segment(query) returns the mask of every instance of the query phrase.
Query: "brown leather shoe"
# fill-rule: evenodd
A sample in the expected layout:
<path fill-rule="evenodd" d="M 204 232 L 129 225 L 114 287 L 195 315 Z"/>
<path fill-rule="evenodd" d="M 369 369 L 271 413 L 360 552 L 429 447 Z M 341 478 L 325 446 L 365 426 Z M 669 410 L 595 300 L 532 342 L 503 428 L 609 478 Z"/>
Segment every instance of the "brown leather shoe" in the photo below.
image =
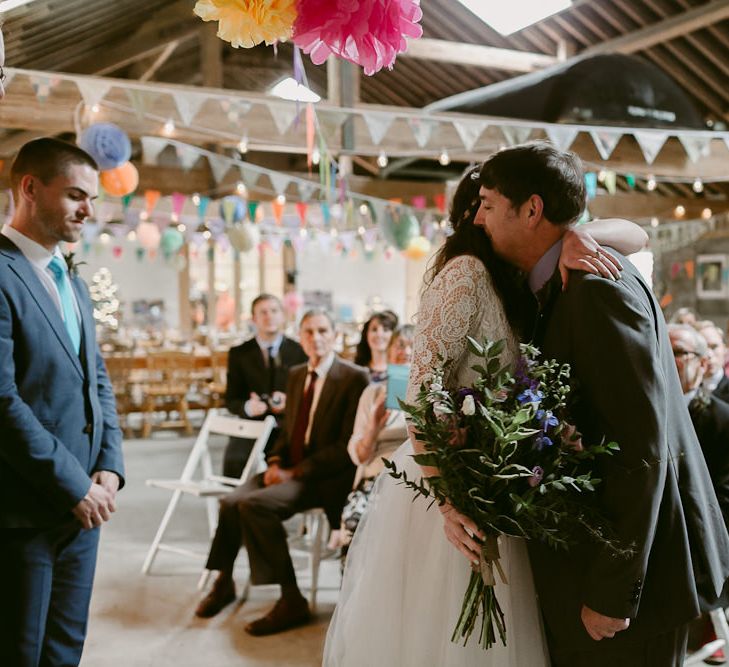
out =
<path fill-rule="evenodd" d="M 300 597 L 298 598 L 280 598 L 268 614 L 252 622 L 245 626 L 245 631 L 254 636 L 270 635 L 308 623 L 312 617 L 306 598 Z"/>
<path fill-rule="evenodd" d="M 209 618 L 215 616 L 225 607 L 236 599 L 235 585 L 232 579 L 228 577 L 223 577 L 216 580 L 211 590 L 199 603 L 195 611 L 195 615 L 202 618 Z"/>

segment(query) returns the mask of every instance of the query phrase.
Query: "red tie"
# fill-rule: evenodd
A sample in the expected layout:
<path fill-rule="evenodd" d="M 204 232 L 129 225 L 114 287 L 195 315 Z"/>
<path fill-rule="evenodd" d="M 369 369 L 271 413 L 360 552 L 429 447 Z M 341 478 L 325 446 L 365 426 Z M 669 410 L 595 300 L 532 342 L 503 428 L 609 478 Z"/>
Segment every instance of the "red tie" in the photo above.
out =
<path fill-rule="evenodd" d="M 306 433 L 308 429 L 310 414 L 314 396 L 315 386 L 317 375 L 315 371 L 311 370 L 308 375 L 309 379 L 309 383 L 302 398 L 298 411 L 290 443 L 290 455 L 292 467 L 297 465 L 304 459 L 304 453 Z"/>

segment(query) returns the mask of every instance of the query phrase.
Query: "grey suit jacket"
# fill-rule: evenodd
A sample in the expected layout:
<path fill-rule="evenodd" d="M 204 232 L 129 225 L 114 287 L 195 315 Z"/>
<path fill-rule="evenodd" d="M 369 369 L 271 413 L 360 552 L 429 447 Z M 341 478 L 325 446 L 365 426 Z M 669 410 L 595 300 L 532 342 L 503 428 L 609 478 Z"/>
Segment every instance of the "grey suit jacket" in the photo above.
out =
<path fill-rule="evenodd" d="M 572 413 L 578 428 L 588 442 L 598 442 L 603 436 L 620 444 L 620 452 L 599 462 L 598 506 L 612 522 L 622 543 L 635 545 L 635 556 L 626 560 L 610 556 L 605 550 L 588 543 L 567 552 L 556 552 L 539 543 L 530 543 L 530 555 L 549 640 L 561 650 L 595 649 L 596 643 L 589 638 L 579 618 L 582 604 L 611 617 L 632 619 L 630 627 L 609 642 L 627 644 L 665 633 L 699 615 L 699 590 L 710 597 L 719 593 L 729 574 L 729 538 L 683 396 L 662 312 L 648 286 L 627 259 L 620 257 L 625 269 L 617 283 L 591 274 L 575 273 L 563 293 L 558 270 L 546 288 L 534 341 L 546 356 L 570 364 L 576 388 Z"/>

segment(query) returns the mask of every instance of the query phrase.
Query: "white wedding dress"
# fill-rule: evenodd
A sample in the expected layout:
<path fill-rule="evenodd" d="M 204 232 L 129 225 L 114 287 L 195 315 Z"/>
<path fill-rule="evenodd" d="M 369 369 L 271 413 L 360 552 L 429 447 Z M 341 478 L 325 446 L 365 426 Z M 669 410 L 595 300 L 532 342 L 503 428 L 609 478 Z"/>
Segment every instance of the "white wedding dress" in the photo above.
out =
<path fill-rule="evenodd" d="M 446 540 L 441 513 L 422 496 L 413 502 L 413 493 L 384 472 L 379 476 L 367 510 L 355 534 L 350 550 L 338 603 L 327 634 L 323 663 L 325 667 L 546 667 L 549 662 L 526 546 L 522 540 L 500 537 L 501 559 L 509 584 L 497 583 L 496 592 L 506 619 L 507 646 L 498 643 L 486 652 L 479 644 L 479 622 L 466 647 L 449 641 L 459 615 L 471 570 L 466 558 Z M 452 361 L 446 385 L 452 387 L 469 385 L 475 374 L 469 369 L 477 360 L 467 351 L 466 336 L 508 341 L 505 360 L 512 361 L 518 347 L 488 273 L 481 262 L 472 256 L 460 256 L 450 261 L 423 294 L 416 329 L 408 396 L 412 402 L 421 384 L 440 357 Z M 412 458 L 413 448 L 408 440 L 392 456 L 399 470 L 405 469 L 410 479 L 420 479 L 421 471 Z"/>

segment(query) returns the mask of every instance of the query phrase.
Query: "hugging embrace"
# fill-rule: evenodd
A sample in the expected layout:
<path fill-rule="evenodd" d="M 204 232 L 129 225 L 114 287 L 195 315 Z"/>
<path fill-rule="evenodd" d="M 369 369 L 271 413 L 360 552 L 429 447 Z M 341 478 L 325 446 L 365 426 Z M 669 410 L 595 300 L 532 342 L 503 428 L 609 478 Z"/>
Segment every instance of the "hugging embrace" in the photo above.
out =
<path fill-rule="evenodd" d="M 646 241 L 642 231 L 627 221 L 598 221 L 572 229 L 585 206 L 584 174 L 578 158 L 542 142 L 502 149 L 465 175 L 454 196 L 450 217 L 454 231 L 437 255 L 426 278 L 418 316 L 407 402 L 412 403 L 440 357 L 447 370 L 442 384 L 452 388 L 472 385 L 477 361 L 466 340 L 506 340 L 502 363 L 515 362 L 519 338 L 535 343 L 545 358 L 568 364 L 577 387 L 570 418 L 587 442 L 617 441 L 621 450 L 598 461 L 596 503 L 622 544 L 633 548 L 629 558 L 617 558 L 597 543 L 575 543 L 565 552 L 536 541 L 500 536 L 501 562 L 508 584 L 498 580 L 495 587 L 510 639 L 484 652 L 476 641 L 463 646 L 449 642 L 473 562 L 481 551 L 479 526 L 447 503 L 428 509 L 428 502 L 413 500 L 393 478 L 381 474 L 349 552 L 340 600 L 328 633 L 323 663 L 337 667 L 374 664 L 473 666 L 638 667 L 679 667 L 685 654 L 688 622 L 699 615 L 699 599 L 717 599 L 729 574 L 729 539 L 683 397 L 662 312 L 645 281 L 623 254 L 635 253 Z M 438 474 L 412 461 L 425 447 L 412 435 L 393 456 L 393 461 L 410 479 Z"/>

